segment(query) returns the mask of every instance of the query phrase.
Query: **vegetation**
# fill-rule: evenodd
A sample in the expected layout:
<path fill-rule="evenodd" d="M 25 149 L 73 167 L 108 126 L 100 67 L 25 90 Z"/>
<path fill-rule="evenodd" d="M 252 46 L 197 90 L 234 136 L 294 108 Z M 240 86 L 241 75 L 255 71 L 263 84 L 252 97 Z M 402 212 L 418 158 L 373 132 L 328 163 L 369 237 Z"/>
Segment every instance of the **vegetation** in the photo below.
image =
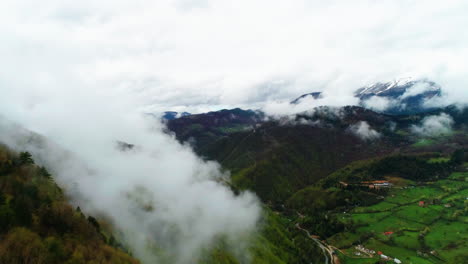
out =
<path fill-rule="evenodd" d="M 346 213 L 336 213 L 336 218 L 345 225 L 345 230 L 328 238 L 329 243 L 341 248 L 349 258 L 358 252 L 355 248 L 358 244 L 375 251 L 382 251 L 385 255 L 398 258 L 403 261 L 412 261 L 416 263 L 460 263 L 459 260 L 466 259 L 466 249 L 468 245 L 468 224 L 466 217 L 468 206 L 466 202 L 466 196 L 468 189 L 468 184 L 465 180 L 468 174 L 459 172 L 451 175 L 449 179 L 432 182 L 428 182 L 423 185 L 409 186 L 402 188 L 392 189 L 383 201 L 373 206 L 355 208 Z M 374 253 L 374 261 L 379 258 Z M 458 188 L 453 188 L 454 184 Z M 385 232 L 391 232 L 386 235 Z"/>
<path fill-rule="evenodd" d="M 466 126 L 468 110 L 459 111 L 450 107 L 443 110 L 451 115 L 455 121 L 453 134 L 441 137 L 421 138 L 412 134 L 411 127 L 421 122 L 426 116 L 439 114 L 442 110 L 406 116 L 385 116 L 357 107 L 344 107 L 337 114 L 329 108 L 319 109 L 311 114 L 307 113 L 296 116 L 295 120 L 263 121 L 250 126 L 255 128 L 247 131 L 221 128 L 229 126 L 228 122 L 213 128 L 206 125 L 210 116 L 200 116 L 195 119 L 183 118 L 177 122 L 176 136 L 182 142 L 192 137 L 195 142 L 203 142 L 194 145 L 195 151 L 208 159 L 215 159 L 232 172 L 232 188 L 236 190 L 249 189 L 255 192 L 269 208 L 274 211 L 275 215 L 286 222 L 287 240 L 303 251 L 305 245 L 315 245 L 303 232 L 298 232 L 299 236 L 295 238 L 296 224 L 327 241 L 332 246 L 340 248 L 334 251 L 343 263 L 375 263 L 379 260 L 377 256 L 366 258 L 356 256 L 354 247 L 359 244 L 369 247 L 379 248 L 395 256 L 401 256 L 402 263 L 433 263 L 445 260 L 449 263 L 461 263 L 464 256 L 460 251 L 468 246 L 457 243 L 457 250 L 453 250 L 450 256 L 442 256 L 441 251 L 449 252 L 448 248 L 455 246 L 449 241 L 459 241 L 465 237 L 455 236 L 445 244 L 431 246 L 438 253 L 430 254 L 431 239 L 436 242 L 437 232 L 427 236 L 428 240 L 422 240 L 420 235 L 441 221 L 459 221 L 466 223 L 466 209 L 453 205 L 445 207 L 446 203 L 455 203 L 468 196 L 468 191 L 455 181 L 467 179 L 461 172 L 450 174 L 455 170 L 463 170 L 467 163 L 466 151 L 459 148 L 468 145 Z M 366 120 L 370 126 L 380 132 L 381 136 L 378 140 L 365 142 L 349 133 L 347 127 L 361 120 Z M 264 235 L 270 231 L 267 227 L 259 239 L 276 255 L 286 250 L 288 244 L 276 240 L 279 236 L 269 237 Z M 393 188 L 371 188 L 363 182 L 379 180 L 391 183 Z M 417 204 L 422 199 L 432 205 L 427 207 L 421 207 Z M 303 125 L 300 120 L 320 125 Z M 390 229 L 393 233 L 389 236 L 382 234 Z M 271 250 L 275 247 L 279 252 Z"/>
<path fill-rule="evenodd" d="M 380 260 L 376 253 L 368 254 L 356 249 L 357 245 L 398 258 L 405 263 L 462 263 L 467 257 L 467 219 L 468 176 L 466 172 L 468 158 L 464 147 L 468 142 L 465 125 L 468 120 L 468 111 L 452 111 L 455 132 L 446 137 L 421 139 L 411 136 L 410 127 L 432 113 L 396 117 L 381 115 L 359 107 L 344 107 L 338 114 L 327 108 L 312 114 L 298 115 L 295 120 L 265 121 L 261 113 L 236 109 L 189 116 L 168 121 L 168 128 L 176 134 L 178 140 L 192 144 L 196 152 L 206 158 L 216 160 L 232 172 L 231 188 L 235 191 L 247 189 L 254 191 L 265 204 L 263 223 L 258 234 L 252 238 L 251 246 L 241 255 L 228 249 L 228 242 L 220 238 L 213 248 L 204 253 L 199 263 L 235 264 L 249 260 L 253 263 L 322 263 L 324 257 L 316 236 L 345 263 L 375 263 Z M 68 204 L 61 189 L 53 182 L 53 175 L 44 167 L 38 167 L 29 152 L 13 153 L 0 145 L 0 263 L 138 263 L 112 235 L 105 224 L 92 216 L 86 216 L 79 207 L 75 209 Z M 382 134 L 377 141 L 365 141 L 350 133 L 349 126 L 364 119 Z M 378 180 L 392 183 L 391 188 L 370 188 L 368 182 Z M 316 126 L 293 123 L 300 120 L 321 124 Z"/>
<path fill-rule="evenodd" d="M 0 147 L 0 263 L 34 263 L 43 264 L 64 263 L 68 264 L 91 263 L 140 263 L 120 249 L 115 248 L 109 244 L 106 238 L 100 231 L 98 221 L 90 215 L 87 220 L 81 210 L 75 210 L 66 201 L 62 191 L 53 181 L 49 172 L 43 167 L 35 165 L 31 154 L 27 152 L 21 152 L 18 156 L 3 146 Z"/>

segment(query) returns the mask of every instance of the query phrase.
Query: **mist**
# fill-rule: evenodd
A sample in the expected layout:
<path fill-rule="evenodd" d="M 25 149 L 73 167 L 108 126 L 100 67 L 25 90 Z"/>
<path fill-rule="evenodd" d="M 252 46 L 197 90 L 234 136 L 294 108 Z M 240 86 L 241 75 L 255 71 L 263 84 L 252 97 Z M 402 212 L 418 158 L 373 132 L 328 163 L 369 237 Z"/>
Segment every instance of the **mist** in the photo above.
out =
<path fill-rule="evenodd" d="M 43 100 L 31 98 L 28 88 L 6 92 L 7 96 L 0 99 L 0 111 L 6 119 L 13 120 L 17 125 L 7 121 L 0 122 L 0 141 L 19 151 L 29 150 L 38 161 L 52 171 L 58 182 L 76 205 L 80 206 L 86 213 L 100 215 L 114 224 L 117 230 L 123 233 L 122 239 L 135 255 L 145 263 L 186 263 L 193 263 L 203 250 L 209 250 L 220 239 L 227 241 L 228 249 L 242 261 L 248 262 L 248 240 L 255 231 L 260 215 L 259 202 L 253 194 L 246 192 L 236 196 L 224 184 L 229 178 L 229 172 L 222 172 L 218 163 L 200 160 L 189 147 L 178 143 L 173 136 L 163 133 L 163 124 L 150 117 L 146 118 L 132 102 L 131 94 L 100 95 L 99 89 L 83 85 L 81 89 L 49 89 L 49 93 L 43 95 Z M 116 145 L 118 141 L 134 144 L 135 148 L 124 151 Z M 26 129 L 30 129 L 44 137 L 32 137 Z"/>
<path fill-rule="evenodd" d="M 424 137 L 432 137 L 451 134 L 454 122 L 453 118 L 449 115 L 445 113 L 442 113 L 438 115 L 427 116 L 421 121 L 419 125 L 412 125 L 411 130 L 416 135 Z"/>
<path fill-rule="evenodd" d="M 370 127 L 370 125 L 365 121 L 361 121 L 355 124 L 354 124 L 349 127 L 349 131 L 363 140 L 373 140 L 378 138 L 382 135 L 380 133 Z"/>

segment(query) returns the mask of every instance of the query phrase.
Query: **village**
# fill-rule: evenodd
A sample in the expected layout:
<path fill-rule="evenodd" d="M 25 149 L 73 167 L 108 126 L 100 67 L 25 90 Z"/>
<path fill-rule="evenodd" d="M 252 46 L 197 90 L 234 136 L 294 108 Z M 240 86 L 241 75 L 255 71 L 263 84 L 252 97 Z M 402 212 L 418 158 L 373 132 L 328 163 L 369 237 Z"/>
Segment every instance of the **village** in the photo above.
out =
<path fill-rule="evenodd" d="M 462 247 L 466 240 L 465 235 L 466 225 L 463 221 L 467 204 L 468 171 L 452 173 L 448 178 L 431 182 L 401 181 L 397 178 L 392 178 L 369 181 L 341 181 L 336 184 L 338 188 L 350 190 L 366 190 L 375 193 L 380 202 L 368 206 L 358 204 L 339 213 L 339 219 L 345 226 L 345 231 L 324 240 L 344 259 L 344 263 L 354 263 L 358 259 L 364 263 L 428 263 L 464 263 L 462 262 L 450 262 L 455 254 L 460 254 Z"/>

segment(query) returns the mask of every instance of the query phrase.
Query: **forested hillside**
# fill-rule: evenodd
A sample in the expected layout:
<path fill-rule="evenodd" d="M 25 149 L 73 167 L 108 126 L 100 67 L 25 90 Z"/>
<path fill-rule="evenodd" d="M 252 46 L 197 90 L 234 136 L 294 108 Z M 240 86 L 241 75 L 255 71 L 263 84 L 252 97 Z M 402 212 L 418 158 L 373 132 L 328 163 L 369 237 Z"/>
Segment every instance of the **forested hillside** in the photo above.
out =
<path fill-rule="evenodd" d="M 362 220 L 359 215 L 361 208 L 381 208 L 387 213 L 393 211 L 384 206 L 396 195 L 402 196 L 396 211 L 414 210 L 412 203 L 417 203 L 417 198 L 425 201 L 429 198 L 425 192 L 425 186 L 433 185 L 440 197 L 458 197 L 456 209 L 451 203 L 452 210 L 445 210 L 443 214 L 455 214 L 446 219 L 441 215 L 424 225 L 415 224 L 402 215 L 393 220 L 425 234 L 431 229 L 451 221 L 465 233 L 467 226 L 459 212 L 466 212 L 466 205 L 459 201 L 459 196 L 466 192 L 466 186 L 455 187 L 458 183 L 451 178 L 454 172 L 466 170 L 468 138 L 466 123 L 467 109 L 462 110 L 452 107 L 419 114 L 395 116 L 384 115 L 358 107 L 335 109 L 325 107 L 317 110 L 278 120 L 263 120 L 254 126 L 245 125 L 244 129 L 212 135 L 204 132 L 218 129 L 215 121 L 205 130 L 206 121 L 198 122 L 209 116 L 189 119 L 185 117 L 171 121 L 177 124 L 176 137 L 181 141 L 187 140 L 199 154 L 208 159 L 215 159 L 232 172 L 231 185 L 234 190 L 253 190 L 277 217 L 287 223 L 287 230 L 295 235 L 293 242 L 302 237 L 301 243 L 294 243 L 295 247 L 304 250 L 305 244 L 315 248 L 316 254 L 326 258 L 333 263 L 375 263 L 379 261 L 377 253 L 362 256 L 361 245 L 383 250 L 394 257 L 404 258 L 404 263 L 450 262 L 463 258 L 461 251 L 465 246 L 459 243 L 460 237 L 455 235 L 451 241 L 453 250 L 434 245 L 435 240 L 427 240 L 433 247 L 420 243 L 410 247 L 399 241 L 409 234 L 386 221 L 387 225 L 378 226 L 367 218 Z M 446 119 L 448 115 L 450 131 L 417 133 L 418 128 L 430 122 L 429 128 L 438 131 L 437 122 L 431 123 L 434 118 Z M 353 126 L 363 121 L 379 135 L 372 138 L 362 137 L 352 130 Z M 399 230 L 395 242 L 374 232 L 378 229 L 390 234 Z M 422 209 L 417 211 L 440 214 L 441 198 L 431 210 Z M 278 241 L 270 238 L 269 242 L 284 249 Z M 422 195 L 408 195 L 412 188 Z M 434 246 L 443 257 L 435 256 Z M 199 134 L 204 140 L 198 142 Z M 228 126 L 225 121 L 221 126 Z"/>
<path fill-rule="evenodd" d="M 62 190 L 54 181 L 52 176 L 46 168 L 35 165 L 33 158 L 28 152 L 15 153 L 7 149 L 4 145 L 0 145 L 0 263 L 17 264 L 51 264 L 56 263 L 77 264 L 84 263 L 135 264 L 139 262 L 124 251 L 113 236 L 101 230 L 99 222 L 92 216 L 85 215 L 78 207 L 74 208 L 68 203 Z"/>

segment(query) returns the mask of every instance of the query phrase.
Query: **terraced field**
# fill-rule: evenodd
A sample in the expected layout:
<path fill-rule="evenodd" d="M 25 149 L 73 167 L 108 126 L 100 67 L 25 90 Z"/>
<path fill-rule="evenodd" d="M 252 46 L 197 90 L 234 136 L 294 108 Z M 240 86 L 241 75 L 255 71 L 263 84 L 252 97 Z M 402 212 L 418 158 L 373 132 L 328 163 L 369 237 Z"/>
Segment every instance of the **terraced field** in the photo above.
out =
<path fill-rule="evenodd" d="M 339 249 L 338 253 L 341 257 L 343 263 L 373 263 L 382 258 L 378 253 L 379 251 L 392 259 L 396 258 L 403 263 L 465 263 L 468 259 L 468 172 L 456 172 L 446 179 L 418 185 L 414 183 L 405 187 L 392 189 L 382 202 L 368 207 L 358 207 L 349 212 L 342 212 L 337 215 L 338 219 L 346 226 L 346 231 L 328 238 L 327 242 Z M 370 254 L 356 248 L 357 245 L 362 245 L 364 249 L 376 253 Z"/>

